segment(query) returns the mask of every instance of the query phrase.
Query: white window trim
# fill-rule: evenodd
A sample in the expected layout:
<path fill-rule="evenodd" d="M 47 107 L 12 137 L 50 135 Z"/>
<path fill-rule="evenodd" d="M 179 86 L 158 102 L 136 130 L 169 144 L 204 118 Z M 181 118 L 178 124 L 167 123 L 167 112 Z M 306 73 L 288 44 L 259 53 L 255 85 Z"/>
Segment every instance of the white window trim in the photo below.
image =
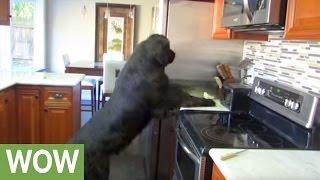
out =
<path fill-rule="evenodd" d="M 45 57 L 46 43 L 45 38 L 46 40 L 45 31 L 45 0 L 36 0 L 36 5 L 35 3 L 36 9 L 35 13 L 34 30 L 34 57 L 33 68 L 38 69 L 44 69 L 45 67 Z"/>
<path fill-rule="evenodd" d="M 34 31 L 34 52 L 33 65 L 32 69 L 29 70 L 34 71 L 35 71 L 46 68 L 45 60 L 46 54 L 46 44 L 45 23 L 46 15 L 45 17 L 46 11 L 46 0 L 35 0 L 35 4 L 36 8 L 35 12 Z M 0 26 L 0 37 L 1 41 L 0 46 L 0 70 L 12 71 L 13 69 L 12 64 L 11 43 L 12 45 L 11 38 L 11 26 Z M 12 0 L 10 2 L 12 6 Z"/>

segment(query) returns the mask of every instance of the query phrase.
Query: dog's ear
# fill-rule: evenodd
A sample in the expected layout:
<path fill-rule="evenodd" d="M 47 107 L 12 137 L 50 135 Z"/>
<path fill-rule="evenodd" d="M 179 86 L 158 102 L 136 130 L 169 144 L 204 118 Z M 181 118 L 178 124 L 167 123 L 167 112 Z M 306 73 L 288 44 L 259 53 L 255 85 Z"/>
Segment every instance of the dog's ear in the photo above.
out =
<path fill-rule="evenodd" d="M 150 41 L 152 48 L 154 58 L 164 67 L 169 64 L 172 63 L 175 57 L 175 53 L 170 49 L 170 43 L 168 39 L 164 36 L 163 35 L 153 34 L 155 35 L 151 35 L 148 39 L 148 41 Z"/>

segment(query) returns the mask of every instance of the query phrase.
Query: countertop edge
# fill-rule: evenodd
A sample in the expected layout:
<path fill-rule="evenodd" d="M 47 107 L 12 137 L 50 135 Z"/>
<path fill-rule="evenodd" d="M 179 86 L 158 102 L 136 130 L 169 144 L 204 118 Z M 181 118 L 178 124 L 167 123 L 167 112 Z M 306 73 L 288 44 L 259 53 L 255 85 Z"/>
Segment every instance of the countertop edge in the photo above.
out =
<path fill-rule="evenodd" d="M 320 151 L 310 150 L 278 150 L 272 149 L 268 150 L 264 149 L 250 149 L 230 159 L 223 161 L 220 159 L 221 155 L 226 153 L 233 152 L 237 152 L 244 149 L 232 149 L 218 148 L 214 148 L 209 151 L 210 156 L 219 169 L 226 179 L 265 179 L 276 178 L 280 179 L 287 178 L 310 179 L 314 179 L 320 176 Z"/>
<path fill-rule="evenodd" d="M 8 78 L 3 77 L 2 80 L 0 77 L 0 80 L 4 82 L 6 81 L 8 82 L 0 84 L 0 91 L 4 90 L 16 85 L 20 85 L 41 86 L 54 86 L 59 87 L 57 86 L 66 87 L 73 87 L 78 85 L 84 79 L 85 75 L 85 74 L 65 73 L 66 74 L 58 73 L 41 73 L 37 72 L 37 73 L 30 75 L 30 79 L 28 79 L 28 77 L 19 78 L 21 79 L 15 77 L 15 75 L 11 75 L 11 76 L 12 77 Z M 48 75 L 48 78 L 38 78 L 35 80 L 31 78 L 35 78 L 35 76 L 45 76 Z M 61 79 L 64 75 L 66 79 L 71 77 L 71 80 L 67 81 L 67 80 Z M 52 76 L 60 76 L 60 81 L 54 78 L 56 77 L 49 77 Z"/>

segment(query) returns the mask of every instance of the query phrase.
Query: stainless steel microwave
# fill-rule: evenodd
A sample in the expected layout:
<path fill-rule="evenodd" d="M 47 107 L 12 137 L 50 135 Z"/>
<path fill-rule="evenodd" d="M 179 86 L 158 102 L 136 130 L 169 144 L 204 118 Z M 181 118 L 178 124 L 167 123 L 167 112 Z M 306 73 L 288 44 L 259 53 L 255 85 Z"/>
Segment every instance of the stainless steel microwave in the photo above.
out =
<path fill-rule="evenodd" d="M 237 31 L 255 31 L 276 30 L 283 30 L 285 24 L 286 10 L 287 0 L 224 0 L 222 26 L 230 28 Z"/>

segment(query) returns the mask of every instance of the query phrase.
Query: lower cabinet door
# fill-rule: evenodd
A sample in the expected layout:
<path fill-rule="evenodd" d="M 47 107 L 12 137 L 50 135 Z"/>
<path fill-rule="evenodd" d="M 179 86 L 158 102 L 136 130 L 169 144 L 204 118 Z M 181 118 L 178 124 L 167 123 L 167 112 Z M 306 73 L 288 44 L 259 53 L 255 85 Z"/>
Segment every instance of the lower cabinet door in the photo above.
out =
<path fill-rule="evenodd" d="M 14 144 L 18 143 L 17 138 L 17 134 L 16 109 L 15 91 L 12 87 L 1 92 L 0 93 L 0 143 L 13 144 Z"/>
<path fill-rule="evenodd" d="M 0 92 L 0 142 L 1 144 L 6 143 L 6 142 L 8 138 L 8 131 L 7 126 L 8 122 L 6 116 L 6 109 L 4 93 L 2 92 Z"/>
<path fill-rule="evenodd" d="M 18 129 L 19 143 L 26 144 L 32 143 L 35 144 L 40 143 L 40 90 L 32 89 L 18 89 L 17 91 L 18 119 Z"/>
<path fill-rule="evenodd" d="M 68 142 L 72 136 L 73 134 L 72 121 L 70 121 L 72 118 L 72 112 L 71 105 L 69 104 L 60 104 L 59 107 L 51 107 L 49 106 L 44 108 L 44 114 L 42 124 L 41 141 L 42 143 L 55 144 L 63 144 Z"/>

